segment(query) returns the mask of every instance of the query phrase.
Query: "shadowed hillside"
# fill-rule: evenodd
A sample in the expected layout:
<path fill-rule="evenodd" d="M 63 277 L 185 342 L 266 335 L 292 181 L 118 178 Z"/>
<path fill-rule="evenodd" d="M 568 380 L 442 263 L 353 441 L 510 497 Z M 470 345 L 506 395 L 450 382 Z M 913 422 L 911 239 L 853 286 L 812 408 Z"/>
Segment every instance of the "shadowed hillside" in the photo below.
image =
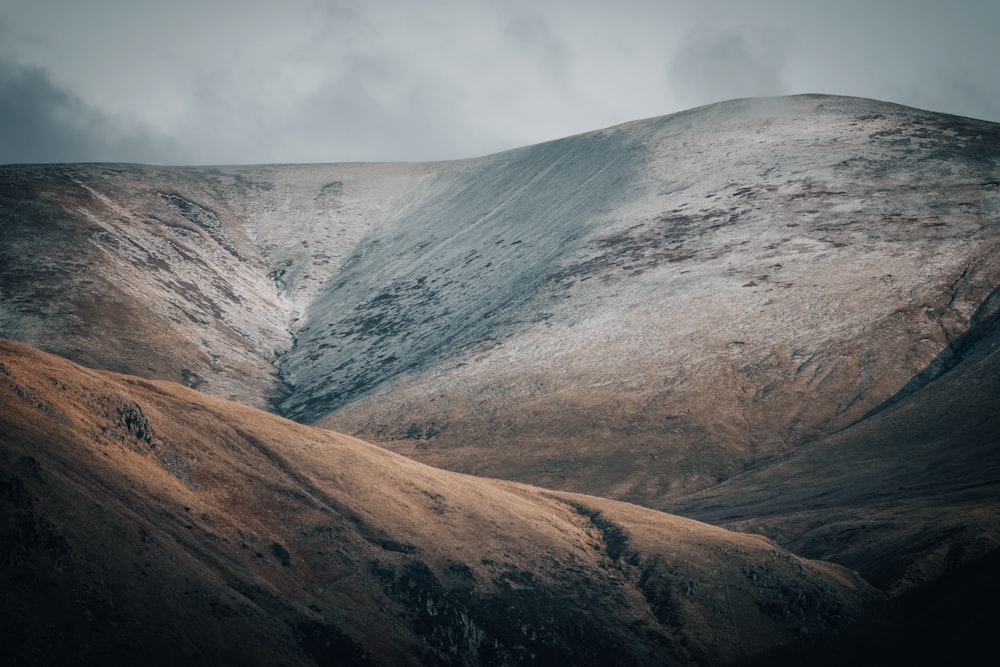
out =
<path fill-rule="evenodd" d="M 758 466 L 715 487 L 664 505 L 668 510 L 714 523 L 769 535 L 797 553 L 832 560 L 858 570 L 872 583 L 896 593 L 925 584 L 948 572 L 1000 553 L 1000 298 L 994 295 L 977 318 L 978 324 L 950 347 L 942 376 L 902 397 L 849 428 Z"/>
<path fill-rule="evenodd" d="M 753 655 L 776 645 L 863 621 L 879 596 L 857 576 L 837 566 L 795 557 L 764 538 L 740 534 L 622 503 L 438 471 L 343 435 L 301 425 L 174 385 L 86 369 L 20 345 L 2 341 L 0 348 L 0 452 L 2 651 L 13 664 L 105 664 L 115 662 L 266 664 L 717 664 Z"/>

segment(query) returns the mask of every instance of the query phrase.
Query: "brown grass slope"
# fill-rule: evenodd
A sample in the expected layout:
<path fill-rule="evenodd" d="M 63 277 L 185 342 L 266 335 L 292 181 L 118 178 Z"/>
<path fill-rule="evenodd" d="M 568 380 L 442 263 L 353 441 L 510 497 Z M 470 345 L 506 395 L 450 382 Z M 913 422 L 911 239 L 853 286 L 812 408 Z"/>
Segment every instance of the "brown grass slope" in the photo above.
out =
<path fill-rule="evenodd" d="M 187 663 L 218 664 L 716 664 L 740 660 L 776 645 L 867 619 L 866 605 L 880 597 L 863 580 L 841 567 L 793 556 L 762 536 L 745 535 L 626 504 L 436 470 L 344 435 L 297 424 L 255 409 L 203 395 L 175 384 L 92 370 L 19 344 L 0 341 L 0 639 L 6 664 Z"/>
<path fill-rule="evenodd" d="M 712 488 L 664 505 L 664 509 L 731 527 L 767 534 L 798 553 L 831 560 L 860 571 L 868 580 L 894 593 L 905 591 L 1000 550 L 1000 292 L 987 302 L 976 326 L 949 348 L 946 372 L 841 432 L 808 444 L 789 454 L 763 463 Z"/>
<path fill-rule="evenodd" d="M 878 632 L 869 629 L 850 640 L 770 655 L 760 664 L 802 664 L 804 656 L 824 655 L 826 664 L 936 664 L 978 662 L 990 650 L 1000 614 L 995 603 L 1000 591 L 1000 378 L 1000 301 L 995 294 L 985 305 L 968 334 L 954 341 L 941 359 L 943 374 L 927 384 L 917 382 L 899 397 L 850 428 L 808 444 L 790 454 L 763 463 L 712 488 L 665 505 L 663 509 L 735 529 L 765 534 L 799 554 L 834 561 L 856 570 L 892 596 L 893 623 Z"/>

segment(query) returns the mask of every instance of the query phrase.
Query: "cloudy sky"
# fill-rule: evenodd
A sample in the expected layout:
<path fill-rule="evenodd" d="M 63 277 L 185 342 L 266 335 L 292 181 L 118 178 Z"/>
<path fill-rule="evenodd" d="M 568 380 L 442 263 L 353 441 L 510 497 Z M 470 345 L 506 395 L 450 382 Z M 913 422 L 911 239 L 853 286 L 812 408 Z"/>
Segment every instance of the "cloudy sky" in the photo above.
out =
<path fill-rule="evenodd" d="M 995 0 L 600 0 L 283 0 L 4 0 L 0 5 L 0 162 L 125 161 L 170 164 L 416 160 L 459 158 L 489 153 L 730 98 L 818 92 L 869 97 L 1000 122 L 1000 3 Z"/>

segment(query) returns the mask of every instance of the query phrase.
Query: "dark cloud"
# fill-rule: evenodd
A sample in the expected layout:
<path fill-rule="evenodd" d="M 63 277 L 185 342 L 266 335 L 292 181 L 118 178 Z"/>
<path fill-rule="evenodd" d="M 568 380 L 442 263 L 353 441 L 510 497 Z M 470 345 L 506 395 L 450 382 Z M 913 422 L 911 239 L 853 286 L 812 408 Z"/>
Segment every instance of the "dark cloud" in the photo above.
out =
<path fill-rule="evenodd" d="M 693 106 L 733 98 L 781 95 L 788 92 L 782 74 L 791 40 L 785 32 L 771 28 L 726 28 L 704 22 L 685 35 L 675 53 L 668 72 L 669 82 L 676 94 Z"/>
<path fill-rule="evenodd" d="M 89 106 L 73 94 L 54 85 L 43 70 L 28 68 L 0 60 L 0 164 L 96 161 L 145 162 L 161 163 L 175 161 L 176 153 L 168 142 L 138 128 L 125 129 Z"/>

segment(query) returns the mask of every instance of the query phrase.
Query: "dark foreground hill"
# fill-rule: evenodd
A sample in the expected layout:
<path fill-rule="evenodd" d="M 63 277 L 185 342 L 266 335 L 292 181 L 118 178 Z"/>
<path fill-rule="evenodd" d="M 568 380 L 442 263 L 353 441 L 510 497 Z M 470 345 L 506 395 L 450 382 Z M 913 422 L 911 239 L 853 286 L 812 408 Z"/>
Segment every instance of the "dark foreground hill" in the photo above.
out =
<path fill-rule="evenodd" d="M 764 538 L 734 532 L 623 503 L 436 470 L 349 437 L 299 424 L 175 385 L 91 370 L 14 343 L 0 342 L 0 582 L 0 640 L 5 664 L 229 664 L 296 665 L 721 664 L 745 659 L 771 648 L 870 622 L 881 595 L 856 575 L 835 565 L 798 558 Z"/>

